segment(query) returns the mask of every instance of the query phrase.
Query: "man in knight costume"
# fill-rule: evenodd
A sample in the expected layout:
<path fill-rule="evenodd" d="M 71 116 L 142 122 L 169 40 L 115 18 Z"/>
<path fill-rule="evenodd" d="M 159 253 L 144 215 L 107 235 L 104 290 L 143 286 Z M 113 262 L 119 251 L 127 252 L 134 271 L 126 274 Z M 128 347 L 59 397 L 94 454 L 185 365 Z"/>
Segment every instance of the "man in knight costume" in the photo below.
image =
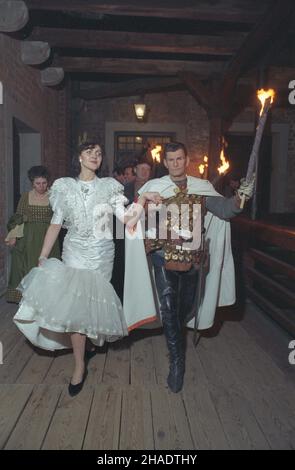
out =
<path fill-rule="evenodd" d="M 185 367 L 184 325 L 200 330 L 209 328 L 213 325 L 216 306 L 232 305 L 235 301 L 235 284 L 234 267 L 231 248 L 229 219 L 240 213 L 240 197 L 242 193 L 248 200 L 253 194 L 254 180 L 249 183 L 243 182 L 236 195 L 228 199 L 221 196 L 208 181 L 185 175 L 189 160 L 185 146 L 181 143 L 171 142 L 166 145 L 164 152 L 164 164 L 170 175 L 149 181 L 140 189 L 139 193 L 149 191 L 158 192 L 163 199 L 161 206 L 165 214 L 164 218 L 160 208 L 157 218 L 147 217 L 157 221 L 154 227 L 149 224 L 145 240 L 146 253 L 153 271 L 157 297 L 155 302 L 147 264 L 143 251 L 143 241 L 140 236 L 127 240 L 126 249 L 127 254 L 126 263 L 125 291 L 132 289 L 132 297 L 126 295 L 124 302 L 124 311 L 129 321 L 129 330 L 155 319 L 157 310 L 154 304 L 158 304 L 160 316 L 169 352 L 170 366 L 167 382 L 169 389 L 176 394 L 182 389 Z M 137 226 L 137 235 L 143 235 L 142 228 Z"/>

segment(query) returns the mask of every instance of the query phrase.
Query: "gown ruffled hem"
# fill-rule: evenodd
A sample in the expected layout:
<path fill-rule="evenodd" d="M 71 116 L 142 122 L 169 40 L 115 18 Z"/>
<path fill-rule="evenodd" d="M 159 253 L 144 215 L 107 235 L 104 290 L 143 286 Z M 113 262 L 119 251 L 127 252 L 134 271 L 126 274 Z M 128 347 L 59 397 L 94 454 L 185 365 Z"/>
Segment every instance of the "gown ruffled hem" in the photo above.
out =
<path fill-rule="evenodd" d="M 69 267 L 59 260 L 52 258 L 44 261 L 40 267 L 32 269 L 24 278 L 18 288 L 22 293 L 22 301 L 14 319 L 17 326 L 33 345 L 49 350 L 62 349 L 71 347 L 70 337 L 69 333 L 77 332 L 85 335 L 95 344 L 100 346 L 106 341 L 115 341 L 129 334 L 120 301 L 112 286 L 98 270 L 80 269 Z"/>

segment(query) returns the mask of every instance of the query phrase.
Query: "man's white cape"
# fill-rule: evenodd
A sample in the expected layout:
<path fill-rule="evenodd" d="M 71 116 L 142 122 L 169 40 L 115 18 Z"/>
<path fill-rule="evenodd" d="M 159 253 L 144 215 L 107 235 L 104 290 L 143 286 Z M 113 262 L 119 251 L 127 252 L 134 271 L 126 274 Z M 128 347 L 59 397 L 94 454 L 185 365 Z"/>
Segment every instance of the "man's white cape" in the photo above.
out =
<path fill-rule="evenodd" d="M 210 270 L 206 277 L 204 294 L 197 318 L 197 328 L 201 330 L 210 328 L 214 322 L 216 307 L 235 304 L 235 281 L 234 266 L 231 248 L 231 235 L 229 222 L 218 218 L 208 211 L 205 218 L 205 239 L 209 240 Z M 136 231 L 131 235 L 126 230 L 125 252 L 124 312 L 129 330 L 150 322 L 157 318 L 158 306 L 157 298 L 154 291 L 142 237 L 141 227 L 138 222 Z M 158 192 L 165 198 L 173 196 L 177 187 L 168 175 L 161 178 L 150 180 L 141 188 L 140 193 L 149 191 Z M 187 182 L 188 194 L 196 194 L 206 196 L 220 196 L 210 182 L 195 177 L 187 176 Z M 194 328 L 194 318 L 186 326 Z"/>

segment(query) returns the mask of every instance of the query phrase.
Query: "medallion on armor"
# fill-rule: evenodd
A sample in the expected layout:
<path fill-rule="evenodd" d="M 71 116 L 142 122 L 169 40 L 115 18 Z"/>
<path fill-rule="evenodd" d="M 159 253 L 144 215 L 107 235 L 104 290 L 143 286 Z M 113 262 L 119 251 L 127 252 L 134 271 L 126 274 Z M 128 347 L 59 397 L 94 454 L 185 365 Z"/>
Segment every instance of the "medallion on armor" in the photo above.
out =
<path fill-rule="evenodd" d="M 161 205 L 157 209 L 157 215 L 153 219 L 156 223 L 155 237 L 146 238 L 145 243 L 147 253 L 162 250 L 164 255 L 166 269 L 178 271 L 189 271 L 193 265 L 198 266 L 203 252 L 203 248 L 204 214 L 205 204 L 204 197 L 196 194 L 188 194 L 187 188 L 179 187 L 174 189 L 175 195 L 163 200 Z M 152 217 L 148 216 L 148 225 Z"/>

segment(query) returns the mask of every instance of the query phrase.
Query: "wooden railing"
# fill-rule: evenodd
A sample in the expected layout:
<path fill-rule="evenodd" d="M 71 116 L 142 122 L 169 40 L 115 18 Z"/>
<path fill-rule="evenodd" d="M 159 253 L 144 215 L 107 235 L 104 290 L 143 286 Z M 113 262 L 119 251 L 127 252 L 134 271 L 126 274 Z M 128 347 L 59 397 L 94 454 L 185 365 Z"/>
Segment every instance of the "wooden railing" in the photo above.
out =
<path fill-rule="evenodd" d="M 238 217 L 232 221 L 232 234 L 234 253 L 236 253 L 239 260 L 238 264 L 242 274 L 241 278 L 245 284 L 245 293 L 283 327 L 293 335 L 295 335 L 295 229 L 260 221 L 253 221 L 245 217 Z"/>

